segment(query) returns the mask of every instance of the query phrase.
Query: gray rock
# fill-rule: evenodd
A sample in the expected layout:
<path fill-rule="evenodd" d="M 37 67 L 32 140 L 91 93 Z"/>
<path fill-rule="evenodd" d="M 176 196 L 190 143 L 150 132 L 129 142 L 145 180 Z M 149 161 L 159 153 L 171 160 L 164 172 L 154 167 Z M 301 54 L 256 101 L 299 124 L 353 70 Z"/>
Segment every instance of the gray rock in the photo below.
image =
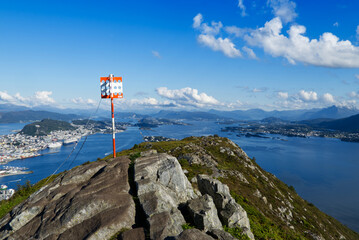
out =
<path fill-rule="evenodd" d="M 215 239 L 205 233 L 197 229 L 188 229 L 184 231 L 179 235 L 179 236 L 174 239 L 178 240 L 213 240 Z"/>
<path fill-rule="evenodd" d="M 197 175 L 197 182 L 199 190 L 203 194 L 209 194 L 213 199 L 216 207 L 219 214 L 219 217 L 223 225 L 226 225 L 231 228 L 234 227 L 239 227 L 243 229 L 244 234 L 246 234 L 250 239 L 254 239 L 254 236 L 250 229 L 250 224 L 247 215 L 246 211 L 238 204 L 235 201 L 231 196 L 227 185 L 223 184 L 219 181 L 212 178 L 206 175 Z"/>
<path fill-rule="evenodd" d="M 192 220 L 197 228 L 206 232 L 209 230 L 214 229 L 222 229 L 222 225 L 218 217 L 217 210 L 214 204 L 212 197 L 206 194 L 198 198 L 188 201 L 188 205 L 187 206 L 190 217 L 191 216 Z"/>
<path fill-rule="evenodd" d="M 230 233 L 226 232 L 223 230 L 218 229 L 214 229 L 206 233 L 208 234 L 214 238 L 214 239 L 225 240 L 235 240 L 237 239 L 233 237 Z"/>
<path fill-rule="evenodd" d="M 123 234 L 122 232 L 120 239 L 123 240 L 145 240 L 145 233 L 143 228 L 135 228 L 124 232 Z"/>
<path fill-rule="evenodd" d="M 0 226 L 1 238 L 18 239 L 107 239 L 123 228 L 130 228 L 135 222 L 135 205 L 129 192 L 130 188 L 128 182 L 128 173 L 129 160 L 126 156 L 104 161 L 96 162 L 75 168 L 57 177 L 54 181 L 30 196 L 26 201 L 15 208 L 8 214 L 7 221 L 2 221 Z"/>
<path fill-rule="evenodd" d="M 147 220 L 150 225 L 150 233 L 151 239 L 163 239 L 169 236 L 176 236 L 183 231 L 181 226 L 185 224 L 185 220 L 178 208 L 178 206 L 196 197 L 192 187 L 187 178 L 183 172 L 181 167 L 176 158 L 166 154 L 160 153 L 138 158 L 135 162 L 135 181 L 137 185 L 137 192 L 139 200 L 147 217 Z"/>
<path fill-rule="evenodd" d="M 154 214 L 149 218 L 150 230 L 150 238 L 153 239 L 164 239 L 169 236 L 175 236 L 182 232 L 183 231 L 182 226 L 182 225 L 186 223 L 181 213 L 178 209 L 172 209 L 172 211 L 167 211 Z"/>

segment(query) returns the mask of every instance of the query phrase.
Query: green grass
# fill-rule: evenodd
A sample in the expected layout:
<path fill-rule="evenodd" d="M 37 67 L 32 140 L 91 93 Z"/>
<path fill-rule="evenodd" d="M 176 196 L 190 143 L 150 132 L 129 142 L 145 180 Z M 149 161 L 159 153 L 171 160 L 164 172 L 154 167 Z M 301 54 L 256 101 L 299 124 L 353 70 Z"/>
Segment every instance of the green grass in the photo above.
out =
<path fill-rule="evenodd" d="M 224 231 L 225 231 L 229 233 L 234 237 L 241 240 L 250 240 L 250 239 L 247 235 L 243 234 L 243 230 L 241 228 L 237 227 L 233 228 L 229 228 L 226 226 L 223 227 Z"/>
<path fill-rule="evenodd" d="M 4 217 L 7 213 L 8 213 L 16 206 L 24 201 L 32 194 L 38 190 L 46 184 L 51 183 L 57 176 L 61 174 L 61 173 L 54 175 L 41 180 L 35 184 L 33 185 L 28 181 L 23 185 L 18 185 L 18 188 L 14 195 L 8 200 L 4 200 L 0 202 L 0 218 Z"/>
<path fill-rule="evenodd" d="M 196 228 L 189 223 L 186 223 L 182 225 L 182 229 L 184 230 Z"/>

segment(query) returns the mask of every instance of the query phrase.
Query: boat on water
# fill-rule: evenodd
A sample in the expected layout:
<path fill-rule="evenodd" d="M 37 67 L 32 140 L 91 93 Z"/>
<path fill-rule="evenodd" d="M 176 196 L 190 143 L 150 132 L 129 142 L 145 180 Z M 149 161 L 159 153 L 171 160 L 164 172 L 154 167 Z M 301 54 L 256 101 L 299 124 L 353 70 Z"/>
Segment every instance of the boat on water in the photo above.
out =
<path fill-rule="evenodd" d="M 67 145 L 78 142 L 80 138 L 74 137 L 70 138 L 69 138 L 65 140 L 64 141 L 64 145 Z"/>
<path fill-rule="evenodd" d="M 53 142 L 49 144 L 48 147 L 49 148 L 58 148 L 62 146 L 62 142 Z"/>

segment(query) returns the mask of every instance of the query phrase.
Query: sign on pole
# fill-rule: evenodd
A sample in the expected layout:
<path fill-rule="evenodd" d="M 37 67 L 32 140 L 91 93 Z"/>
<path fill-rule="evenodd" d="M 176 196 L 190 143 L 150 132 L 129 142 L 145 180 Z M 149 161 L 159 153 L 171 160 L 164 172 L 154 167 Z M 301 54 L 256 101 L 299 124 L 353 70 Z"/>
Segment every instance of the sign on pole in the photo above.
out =
<path fill-rule="evenodd" d="M 101 91 L 101 98 L 111 98 L 111 112 L 112 124 L 113 144 L 113 157 L 116 157 L 115 136 L 115 127 L 114 112 L 114 108 L 113 99 L 116 98 L 123 98 L 122 77 L 114 77 L 113 74 L 110 74 L 109 77 L 100 77 Z"/>

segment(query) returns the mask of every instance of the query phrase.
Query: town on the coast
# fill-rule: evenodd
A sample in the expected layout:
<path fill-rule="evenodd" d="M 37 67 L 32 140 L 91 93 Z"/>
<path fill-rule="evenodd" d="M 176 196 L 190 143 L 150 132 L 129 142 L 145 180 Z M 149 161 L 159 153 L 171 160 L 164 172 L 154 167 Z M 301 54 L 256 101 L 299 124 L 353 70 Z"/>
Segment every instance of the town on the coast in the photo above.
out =
<path fill-rule="evenodd" d="M 11 161 L 19 159 L 22 159 L 40 156 L 44 154 L 49 154 L 54 152 L 42 153 L 40 152 L 46 149 L 55 149 L 65 145 L 76 143 L 84 136 L 99 133 L 105 133 L 109 132 L 110 126 L 104 122 L 94 121 L 88 123 L 85 121 L 80 120 L 74 121 L 71 124 L 67 122 L 48 119 L 26 125 L 22 130 L 17 133 L 7 134 L 9 135 L 0 136 L 0 164 L 6 164 Z M 122 132 L 125 128 L 120 124 L 116 132 Z M 4 170 L 0 170 L 0 176 L 2 176 L 6 174 Z"/>

